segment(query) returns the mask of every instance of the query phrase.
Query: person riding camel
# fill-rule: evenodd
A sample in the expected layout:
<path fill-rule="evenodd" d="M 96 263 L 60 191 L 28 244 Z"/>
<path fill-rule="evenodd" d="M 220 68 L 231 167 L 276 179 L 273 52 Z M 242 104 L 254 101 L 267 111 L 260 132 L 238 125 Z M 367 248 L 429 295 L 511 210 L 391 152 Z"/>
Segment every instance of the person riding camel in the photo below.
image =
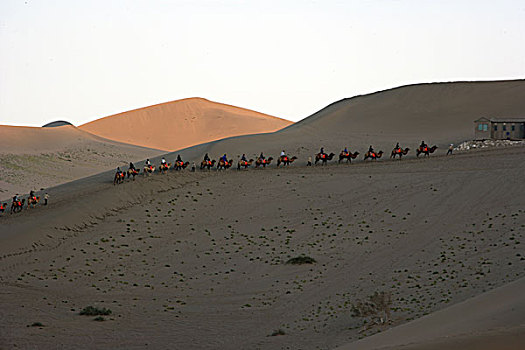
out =
<path fill-rule="evenodd" d="M 264 156 L 263 152 L 261 152 L 259 158 L 260 161 L 264 161 L 265 160 L 265 156 Z"/>
<path fill-rule="evenodd" d="M 33 199 L 31 200 L 36 200 L 36 198 L 34 190 L 31 190 L 29 194 L 29 198 Z"/>
<path fill-rule="evenodd" d="M 345 147 L 343 151 L 344 156 L 345 155 L 348 155 L 349 153 L 347 147 Z"/>
<path fill-rule="evenodd" d="M 204 157 L 204 161 L 207 162 L 211 161 L 210 160 L 210 156 L 209 158 L 208 153 L 206 153 Z"/>
<path fill-rule="evenodd" d="M 280 155 L 281 157 L 285 157 L 286 155 L 285 150 L 282 150 Z"/>
<path fill-rule="evenodd" d="M 325 158 L 326 155 L 324 151 L 324 147 L 322 147 L 321 146 L 320 151 L 319 155 L 320 153 L 320 158 Z"/>
<path fill-rule="evenodd" d="M 177 160 L 175 161 L 179 162 L 183 162 L 182 161 L 180 154 L 177 155 Z"/>
<path fill-rule="evenodd" d="M 369 151 L 370 154 L 374 153 L 374 150 L 371 144 L 369 147 L 368 153 Z"/>
<path fill-rule="evenodd" d="M 129 165 L 129 170 L 136 170 L 136 169 L 133 163 L 131 161 Z"/>
<path fill-rule="evenodd" d="M 241 156 L 241 161 L 247 162 L 246 156 L 243 152 L 242 158 Z"/>
<path fill-rule="evenodd" d="M 399 141 L 398 143 L 397 141 L 395 148 L 396 151 L 400 149 Z"/>
<path fill-rule="evenodd" d="M 166 161 L 164 157 L 162 157 L 161 161 L 161 165 L 164 166 L 166 165 Z"/>
<path fill-rule="evenodd" d="M 149 167 L 151 166 L 151 163 L 149 159 L 148 158 L 145 162 L 145 165 Z"/>
<path fill-rule="evenodd" d="M 119 168 L 121 167 L 117 167 L 116 173 L 119 175 L 122 173 L 121 169 Z"/>
<path fill-rule="evenodd" d="M 227 159 L 227 155 L 225 153 L 221 158 L 221 159 L 226 165 L 228 163 Z"/>
<path fill-rule="evenodd" d="M 21 204 L 20 201 L 19 196 L 17 193 L 14 197 L 13 195 L 13 203 L 15 206 L 19 206 Z"/>
<path fill-rule="evenodd" d="M 428 148 L 428 145 L 423 141 L 422 140 L 420 147 L 421 150 L 425 150 L 423 149 Z"/>

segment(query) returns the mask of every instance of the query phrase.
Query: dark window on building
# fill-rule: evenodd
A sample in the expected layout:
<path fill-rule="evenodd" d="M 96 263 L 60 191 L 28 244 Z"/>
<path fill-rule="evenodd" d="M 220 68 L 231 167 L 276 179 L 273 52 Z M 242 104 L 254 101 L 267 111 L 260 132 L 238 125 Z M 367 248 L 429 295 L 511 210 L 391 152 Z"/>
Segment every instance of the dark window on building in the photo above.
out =
<path fill-rule="evenodd" d="M 515 131 L 515 125 L 512 125 L 511 128 L 512 131 Z"/>
<path fill-rule="evenodd" d="M 504 131 L 508 130 L 506 129 L 506 125 L 503 125 L 503 131 Z"/>
<path fill-rule="evenodd" d="M 478 130 L 481 131 L 483 127 L 483 125 L 482 124 L 478 124 Z"/>
<path fill-rule="evenodd" d="M 488 131 L 488 124 L 483 124 L 483 131 Z"/>
<path fill-rule="evenodd" d="M 494 131 L 497 131 L 498 130 L 498 126 L 496 125 L 494 125 Z"/>

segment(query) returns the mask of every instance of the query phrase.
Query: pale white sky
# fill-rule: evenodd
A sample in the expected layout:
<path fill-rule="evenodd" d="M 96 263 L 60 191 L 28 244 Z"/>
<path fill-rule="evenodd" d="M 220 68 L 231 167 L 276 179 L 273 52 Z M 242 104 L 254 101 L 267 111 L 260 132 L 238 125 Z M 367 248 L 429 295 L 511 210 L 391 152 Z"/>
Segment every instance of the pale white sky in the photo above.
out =
<path fill-rule="evenodd" d="M 195 96 L 247 108 L 297 121 L 342 98 L 412 83 L 440 81 L 510 79 L 525 78 L 525 1 L 439 0 L 397 0 L 316 1 L 164 0 L 124 1 L 100 0 L 0 0 L 0 124 L 39 126 L 61 118 L 77 125 L 105 116 L 158 103 Z"/>

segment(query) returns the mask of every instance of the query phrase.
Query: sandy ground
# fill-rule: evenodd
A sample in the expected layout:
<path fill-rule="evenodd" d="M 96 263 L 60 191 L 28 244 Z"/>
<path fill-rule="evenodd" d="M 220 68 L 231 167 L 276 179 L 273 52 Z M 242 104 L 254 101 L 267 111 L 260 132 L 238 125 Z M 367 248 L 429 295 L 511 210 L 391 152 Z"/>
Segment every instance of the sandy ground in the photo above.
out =
<path fill-rule="evenodd" d="M 292 124 L 292 122 L 265 114 L 242 108 L 214 102 L 201 98 L 190 98 L 160 104 L 118 114 L 99 119 L 80 126 L 79 128 L 99 136 L 113 140 L 146 147 L 171 151 L 180 149 L 232 136 L 272 132 L 283 128 Z"/>
<path fill-rule="evenodd" d="M 128 165 L 130 161 L 140 160 L 163 153 L 158 150 L 120 143 L 95 136 L 71 126 L 44 128 L 5 126 L 0 126 L 0 138 L 2 146 L 0 148 L 0 198 L 8 198 L 16 193 L 27 194 L 31 189 L 38 190 L 84 177 L 99 173 L 105 170 L 114 169 L 118 166 Z"/>
<path fill-rule="evenodd" d="M 267 349 L 329 349 L 347 345 L 383 330 L 406 324 L 427 315 L 441 316 L 435 312 L 471 299 L 477 307 L 460 309 L 476 323 L 486 303 L 487 315 L 497 314 L 505 329 L 498 334 L 506 340 L 525 323 L 525 313 L 490 312 L 492 306 L 482 294 L 507 286 L 505 297 L 513 297 L 519 310 L 523 310 L 525 266 L 524 229 L 525 147 L 478 151 L 447 157 L 309 167 L 297 163 L 286 169 L 210 172 L 176 172 L 137 179 L 118 186 L 111 185 L 112 173 L 107 172 L 53 188 L 51 205 L 0 217 L 0 344 L 7 348 L 84 348 Z M 352 316 L 352 306 L 377 291 L 392 293 L 391 321 L 377 325 L 369 318 Z M 77 313 L 88 305 L 110 308 L 112 312 L 102 323 Z M 452 319 L 454 312 L 439 323 L 454 322 L 457 335 L 463 335 L 488 329 L 479 321 L 480 328 Z M 304 254 L 318 261 L 311 265 L 287 265 L 282 262 Z M 280 328 L 285 335 L 270 336 Z M 37 321 L 44 327 L 27 327 Z"/>

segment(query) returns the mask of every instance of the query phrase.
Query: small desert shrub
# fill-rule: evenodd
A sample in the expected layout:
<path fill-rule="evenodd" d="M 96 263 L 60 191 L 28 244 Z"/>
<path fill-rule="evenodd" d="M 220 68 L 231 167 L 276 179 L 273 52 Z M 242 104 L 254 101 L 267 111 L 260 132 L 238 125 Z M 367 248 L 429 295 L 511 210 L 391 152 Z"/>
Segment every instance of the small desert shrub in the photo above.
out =
<path fill-rule="evenodd" d="M 105 318 L 101 316 L 99 316 L 95 318 L 94 321 L 96 321 L 100 322 L 105 321 Z"/>
<path fill-rule="evenodd" d="M 100 309 L 96 307 L 91 306 L 87 306 L 79 313 L 80 315 L 93 316 L 105 315 L 109 315 L 113 312 L 109 309 L 103 308 Z"/>
<path fill-rule="evenodd" d="M 285 263 L 287 264 L 298 265 L 307 264 L 311 264 L 316 263 L 316 260 L 310 257 L 306 256 L 298 256 L 300 257 L 295 257 L 290 259 Z"/>
<path fill-rule="evenodd" d="M 353 317 L 363 317 L 365 318 L 370 317 L 374 321 L 378 320 L 380 324 L 387 322 L 390 318 L 390 310 L 392 302 L 390 292 L 376 292 L 364 300 L 359 300 L 354 304 L 353 304 L 351 309 Z"/>
<path fill-rule="evenodd" d="M 276 330 L 271 334 L 271 336 L 275 336 L 284 335 L 286 334 L 284 330 L 280 329 Z"/>
<path fill-rule="evenodd" d="M 44 325 L 40 322 L 35 322 L 31 324 L 31 327 L 44 327 Z"/>

